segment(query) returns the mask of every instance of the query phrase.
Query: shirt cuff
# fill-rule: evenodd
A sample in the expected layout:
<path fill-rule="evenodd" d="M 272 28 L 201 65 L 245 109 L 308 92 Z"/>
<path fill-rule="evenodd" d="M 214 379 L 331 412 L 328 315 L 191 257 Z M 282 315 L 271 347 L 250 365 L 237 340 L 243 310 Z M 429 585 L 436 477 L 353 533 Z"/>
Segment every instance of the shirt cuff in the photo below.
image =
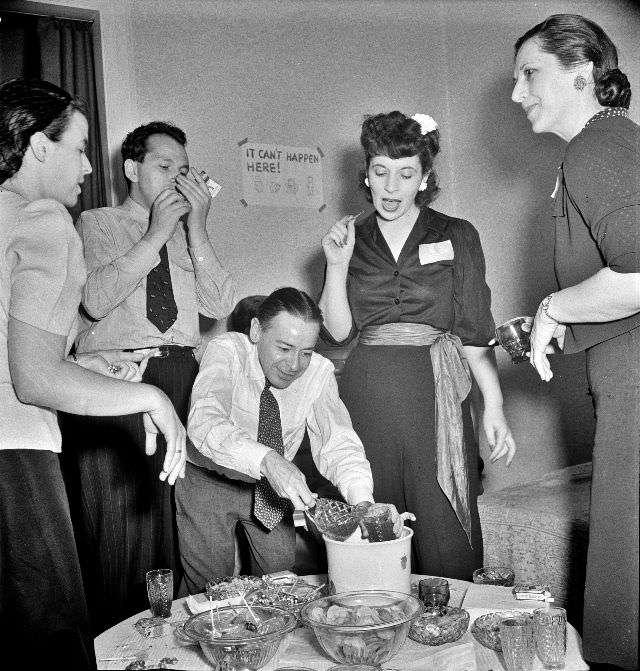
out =
<path fill-rule="evenodd" d="M 262 475 L 260 468 L 262 461 L 267 453 L 272 449 L 259 443 L 253 445 L 247 445 L 243 446 L 242 457 L 238 461 L 239 470 L 260 481 Z"/>
<path fill-rule="evenodd" d="M 375 502 L 372 489 L 364 484 L 355 484 L 348 487 L 346 492 L 344 494 L 347 503 L 354 505 L 363 501 Z"/>

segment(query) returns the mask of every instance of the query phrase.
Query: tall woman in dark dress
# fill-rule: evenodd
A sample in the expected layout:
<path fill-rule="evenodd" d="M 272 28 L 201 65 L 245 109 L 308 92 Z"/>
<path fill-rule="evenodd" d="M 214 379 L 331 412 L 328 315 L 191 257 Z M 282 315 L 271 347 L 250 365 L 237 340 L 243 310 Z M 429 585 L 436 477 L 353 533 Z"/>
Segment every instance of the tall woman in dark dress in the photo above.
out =
<path fill-rule="evenodd" d="M 618 68 L 617 49 L 599 26 L 578 15 L 553 15 L 516 41 L 513 100 L 523 107 L 535 133 L 552 132 L 568 142 L 558 174 L 555 195 L 555 271 L 560 290 L 541 300 L 532 329 L 531 363 L 545 382 L 553 376 L 548 356 L 551 338 L 557 337 L 565 353 L 586 352 L 588 379 L 596 413 L 583 635 L 584 655 L 590 662 L 614 664 L 627 669 L 638 668 L 638 504 L 640 436 L 640 127 L 627 117 L 631 93 L 628 79 Z"/>
<path fill-rule="evenodd" d="M 491 448 L 491 462 L 505 455 L 509 464 L 515 453 L 515 445 L 503 413 L 503 403 L 493 352 L 486 346 L 493 333 L 489 290 L 484 279 L 484 259 L 477 231 L 469 222 L 447 216 L 428 207 L 438 190 L 432 164 L 439 149 L 439 133 L 433 119 L 423 114 L 410 118 L 397 111 L 366 118 L 361 133 L 366 169 L 364 184 L 376 210 L 356 227 L 352 216 L 343 218 L 332 227 L 322 241 L 327 263 L 325 283 L 320 303 L 329 335 L 334 342 L 346 342 L 359 333 L 359 343 L 347 361 L 341 380 L 341 392 L 372 467 L 376 496 L 414 514 L 414 572 L 467 579 L 482 562 L 482 542 L 476 501 L 479 486 L 478 451 L 471 420 L 468 396 L 473 375 L 484 397 L 483 425 Z"/>

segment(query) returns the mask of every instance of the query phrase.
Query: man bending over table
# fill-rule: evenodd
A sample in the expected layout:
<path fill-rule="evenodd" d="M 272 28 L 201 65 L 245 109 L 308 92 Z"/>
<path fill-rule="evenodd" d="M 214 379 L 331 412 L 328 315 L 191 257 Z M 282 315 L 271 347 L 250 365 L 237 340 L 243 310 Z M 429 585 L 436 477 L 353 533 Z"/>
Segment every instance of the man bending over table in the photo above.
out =
<path fill-rule="evenodd" d="M 249 542 L 252 574 L 260 574 L 292 569 L 295 561 L 295 533 L 292 510 L 314 506 L 315 500 L 302 473 L 291 461 L 308 429 L 312 455 L 320 473 L 335 484 L 347 502 L 365 510 L 374 501 L 372 475 L 361 441 L 353 430 L 349 415 L 339 396 L 332 363 L 313 351 L 322 321 L 321 311 L 307 294 L 294 288 L 281 288 L 265 298 L 251 324 L 249 337 L 241 333 L 226 333 L 211 340 L 203 356 L 192 394 L 187 434 L 191 440 L 185 478 L 175 485 L 180 553 L 189 592 L 201 592 L 208 580 L 234 573 L 234 534 L 241 525 Z M 390 505 L 397 533 L 402 523 L 395 508 Z"/>

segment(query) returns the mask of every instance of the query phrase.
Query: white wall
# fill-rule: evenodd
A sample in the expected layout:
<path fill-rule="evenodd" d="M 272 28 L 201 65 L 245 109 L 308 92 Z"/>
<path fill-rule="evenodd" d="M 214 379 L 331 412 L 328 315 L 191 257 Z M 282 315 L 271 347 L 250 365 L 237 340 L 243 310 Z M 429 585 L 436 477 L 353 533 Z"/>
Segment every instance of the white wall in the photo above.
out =
<path fill-rule="evenodd" d="M 156 118 L 172 120 L 187 131 L 191 163 L 206 168 L 224 187 L 214 203 L 209 229 L 220 257 L 236 277 L 241 295 L 269 292 L 288 283 L 318 293 L 322 279 L 321 236 L 336 218 L 367 207 L 355 184 L 361 160 L 357 139 L 363 114 L 394 110 L 430 113 L 440 124 L 443 141 L 437 167 L 443 193 L 433 206 L 449 214 L 469 219 L 479 229 L 485 252 L 496 321 L 533 313 L 540 299 L 553 289 L 551 194 L 564 145 L 554 136 L 534 136 L 520 108 L 510 102 L 514 40 L 552 12 L 580 12 L 601 24 L 619 47 L 621 64 L 633 84 L 632 118 L 639 121 L 640 69 L 640 12 L 628 0 L 541 0 L 533 3 L 525 0 L 215 0 L 68 0 L 54 3 L 100 10 L 102 23 L 109 149 L 116 157 L 123 135 L 138 124 Z M 592 421 L 582 354 L 554 359 L 555 377 L 549 385 L 539 381 L 528 366 L 512 366 L 503 352 L 498 352 L 509 417 L 521 450 L 510 470 L 499 464 L 487 468 L 487 490 L 539 475 L 555 468 L 588 460 Z M 251 141 L 323 148 L 325 209 L 322 213 L 306 209 L 243 207 L 238 142 L 245 137 Z"/>

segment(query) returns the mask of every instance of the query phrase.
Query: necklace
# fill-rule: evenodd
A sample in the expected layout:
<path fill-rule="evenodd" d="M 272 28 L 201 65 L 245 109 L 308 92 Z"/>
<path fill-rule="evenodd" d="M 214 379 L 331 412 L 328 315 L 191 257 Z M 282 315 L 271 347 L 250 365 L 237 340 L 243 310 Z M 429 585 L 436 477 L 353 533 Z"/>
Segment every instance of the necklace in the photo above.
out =
<path fill-rule="evenodd" d="M 594 122 L 598 120 L 613 117 L 622 117 L 627 118 L 629 117 L 629 113 L 627 109 L 622 107 L 607 107 L 597 113 L 588 120 L 585 125 L 585 128 Z"/>

